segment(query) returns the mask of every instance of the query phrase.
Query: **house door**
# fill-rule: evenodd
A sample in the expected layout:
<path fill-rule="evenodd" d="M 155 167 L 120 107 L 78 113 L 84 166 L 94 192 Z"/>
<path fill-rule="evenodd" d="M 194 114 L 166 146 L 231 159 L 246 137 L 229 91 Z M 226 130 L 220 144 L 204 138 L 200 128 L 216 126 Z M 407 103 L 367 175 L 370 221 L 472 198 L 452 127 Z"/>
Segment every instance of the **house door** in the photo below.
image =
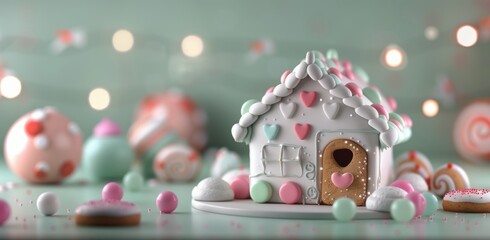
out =
<path fill-rule="evenodd" d="M 331 205 L 337 198 L 344 197 L 350 198 L 359 206 L 364 206 L 366 198 L 368 169 L 367 170 L 368 155 L 365 149 L 355 142 L 347 139 L 337 139 L 328 143 L 324 148 L 321 161 L 322 170 L 321 177 L 321 200 L 323 204 Z"/>

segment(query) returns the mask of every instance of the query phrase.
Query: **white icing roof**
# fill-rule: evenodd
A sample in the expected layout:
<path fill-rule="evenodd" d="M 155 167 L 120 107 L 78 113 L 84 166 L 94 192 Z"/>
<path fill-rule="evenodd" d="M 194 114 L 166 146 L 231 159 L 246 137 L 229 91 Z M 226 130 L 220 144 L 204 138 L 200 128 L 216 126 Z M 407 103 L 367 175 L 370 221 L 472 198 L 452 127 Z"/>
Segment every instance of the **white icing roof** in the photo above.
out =
<path fill-rule="evenodd" d="M 401 116 L 394 112 L 397 103 L 393 103 L 394 99 L 388 99 L 383 97 L 375 85 L 369 84 L 369 78 L 362 68 L 352 66 L 349 61 L 339 62 L 337 53 L 332 49 L 326 53 L 327 57 L 316 51 L 310 51 L 306 53 L 306 58 L 297 65 L 292 72 L 283 74 L 282 82 L 269 91 L 263 96 L 261 101 L 251 105 L 247 112 L 242 115 L 238 123 L 234 124 L 231 130 L 233 138 L 238 142 L 244 141 L 250 128 L 260 116 L 266 113 L 270 110 L 271 106 L 279 102 L 283 98 L 292 94 L 299 82 L 308 77 L 313 81 L 317 81 L 323 90 L 331 92 L 330 94 L 342 100 L 342 104 L 355 109 L 355 113 L 366 120 L 371 127 L 380 133 L 379 137 L 383 148 L 391 147 L 395 145 L 407 141 L 411 136 L 411 119 L 407 116 Z"/>

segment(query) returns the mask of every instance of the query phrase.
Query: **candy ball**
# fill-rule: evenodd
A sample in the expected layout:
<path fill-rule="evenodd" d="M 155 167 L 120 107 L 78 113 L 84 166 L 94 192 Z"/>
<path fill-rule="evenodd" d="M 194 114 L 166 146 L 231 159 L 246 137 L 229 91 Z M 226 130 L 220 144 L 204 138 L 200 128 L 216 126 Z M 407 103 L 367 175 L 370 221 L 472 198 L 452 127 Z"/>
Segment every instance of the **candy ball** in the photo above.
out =
<path fill-rule="evenodd" d="M 111 183 L 107 183 L 103 188 L 102 193 L 102 199 L 104 200 L 115 201 L 119 201 L 122 199 L 123 195 L 123 190 L 121 186 L 117 183 L 113 182 L 109 182 Z"/>
<path fill-rule="evenodd" d="M 3 225 L 8 219 L 10 215 L 11 211 L 9 204 L 5 201 L 0 199 L 0 225 Z"/>
<path fill-rule="evenodd" d="M 349 221 L 353 219 L 356 214 L 356 205 L 353 200 L 349 198 L 343 197 L 344 198 L 339 198 L 335 200 L 332 206 L 334 218 L 339 221 Z"/>
<path fill-rule="evenodd" d="M 414 191 L 409 193 L 408 193 L 405 198 L 411 201 L 414 205 L 416 210 L 415 212 L 415 216 L 421 216 L 424 211 L 426 207 L 426 202 L 425 198 L 422 193 Z"/>
<path fill-rule="evenodd" d="M 79 127 L 71 120 L 51 107 L 46 107 L 28 113 L 18 119 L 11 127 L 6 135 L 4 147 L 4 155 L 7 163 L 11 170 L 17 175 L 28 182 L 35 183 L 59 183 L 74 172 L 81 159 L 82 147 L 82 138 Z"/>
<path fill-rule="evenodd" d="M 156 205 L 159 210 L 160 208 L 161 213 L 165 213 L 168 214 L 173 212 L 177 207 L 178 203 L 178 199 L 175 193 L 174 193 L 170 191 L 164 191 L 166 192 L 161 192 L 156 199 Z"/>
<path fill-rule="evenodd" d="M 200 108 L 195 101 L 181 92 L 177 91 L 167 91 L 146 96 L 140 103 L 133 123 L 128 134 L 129 141 L 134 150 L 136 155 L 143 162 L 143 174 L 146 178 L 150 178 L 154 177 L 153 164 L 156 154 L 164 147 L 170 143 L 180 142 L 184 142 L 190 147 L 198 151 L 203 149 L 207 141 L 207 133 L 206 129 L 207 119 L 206 113 Z"/>
<path fill-rule="evenodd" d="M 416 212 L 415 206 L 410 200 L 406 199 L 396 199 L 392 204 L 390 208 L 390 213 L 393 219 L 398 222 L 408 221 L 412 219 L 415 215 L 415 210 Z"/>
<path fill-rule="evenodd" d="M 83 160 L 82 162 L 87 172 L 96 180 L 119 180 L 128 172 L 135 157 L 132 149 L 125 137 L 121 136 L 121 130 L 118 124 L 108 119 L 104 119 L 97 124 L 93 131 L 93 135 L 86 141 L 83 150 Z"/>
<path fill-rule="evenodd" d="M 410 182 L 403 180 L 396 180 L 390 185 L 396 187 L 397 187 L 402 189 L 408 193 L 413 192 L 414 190 L 413 186 L 410 183 Z"/>
<path fill-rule="evenodd" d="M 424 196 L 426 204 L 426 207 L 422 214 L 423 216 L 427 216 L 431 215 L 436 212 L 439 205 L 439 202 L 436 196 L 430 192 L 423 192 L 422 195 Z"/>
<path fill-rule="evenodd" d="M 140 173 L 132 171 L 125 174 L 123 180 L 123 186 L 130 191 L 138 191 L 143 188 L 144 184 L 144 180 L 143 176 Z"/>
<path fill-rule="evenodd" d="M 43 215 L 47 216 L 51 216 L 55 214 L 58 210 L 59 206 L 59 198 L 54 193 L 50 192 L 43 192 L 37 199 L 37 203 L 36 201 L 37 208 Z"/>

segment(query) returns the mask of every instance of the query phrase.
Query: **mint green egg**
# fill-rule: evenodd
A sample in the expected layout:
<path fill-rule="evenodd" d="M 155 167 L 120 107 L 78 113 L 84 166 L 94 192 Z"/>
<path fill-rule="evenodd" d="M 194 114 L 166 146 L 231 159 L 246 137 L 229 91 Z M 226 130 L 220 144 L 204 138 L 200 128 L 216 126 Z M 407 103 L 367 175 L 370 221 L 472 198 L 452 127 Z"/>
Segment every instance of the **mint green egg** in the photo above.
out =
<path fill-rule="evenodd" d="M 129 170 L 135 157 L 132 149 L 128 143 L 127 140 L 121 137 L 96 137 L 92 136 L 86 141 L 84 145 L 82 163 L 87 173 L 95 180 L 103 181 L 112 180 L 120 181 Z"/>
<path fill-rule="evenodd" d="M 249 112 L 249 109 L 251 105 L 258 102 L 258 100 L 253 99 L 249 99 L 251 100 L 248 100 L 242 104 L 241 111 L 241 115 L 243 115 L 248 112 Z"/>
<path fill-rule="evenodd" d="M 331 58 L 339 59 L 339 55 L 337 51 L 334 49 L 328 49 L 325 54 L 326 59 L 333 59 Z"/>
<path fill-rule="evenodd" d="M 130 171 L 125 174 L 123 178 L 123 185 L 127 190 L 135 192 L 136 191 L 138 191 L 142 189 L 144 185 L 144 180 L 143 176 L 139 173 L 134 171 Z"/>
<path fill-rule="evenodd" d="M 380 93 L 376 90 L 370 87 L 365 87 L 363 90 L 363 95 L 367 97 L 372 103 L 376 104 L 380 104 L 381 102 L 381 97 Z"/>
<path fill-rule="evenodd" d="M 415 206 L 410 200 L 406 199 L 396 199 L 391 205 L 390 209 L 390 213 L 393 219 L 398 222 L 407 222 L 411 220 L 415 215 Z"/>
<path fill-rule="evenodd" d="M 426 201 L 426 207 L 423 213 L 422 212 L 422 216 L 429 216 L 436 212 L 439 205 L 439 203 L 438 199 L 435 195 L 430 192 L 422 192 L 422 194 L 424 197 Z"/>
<path fill-rule="evenodd" d="M 335 219 L 339 221 L 350 221 L 355 217 L 356 213 L 356 205 L 352 199 L 346 197 L 342 197 L 335 200 L 332 206 L 332 212 Z"/>

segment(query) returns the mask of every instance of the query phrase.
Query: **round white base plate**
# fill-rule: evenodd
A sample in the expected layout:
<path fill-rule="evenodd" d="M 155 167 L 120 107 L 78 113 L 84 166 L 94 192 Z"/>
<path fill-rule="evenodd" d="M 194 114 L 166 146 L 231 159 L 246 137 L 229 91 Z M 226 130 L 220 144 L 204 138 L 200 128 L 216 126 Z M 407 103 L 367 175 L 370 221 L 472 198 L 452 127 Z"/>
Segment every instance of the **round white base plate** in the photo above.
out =
<path fill-rule="evenodd" d="M 256 203 L 251 200 L 237 200 L 222 202 L 209 202 L 192 200 L 192 207 L 199 210 L 209 212 L 221 214 L 243 216 L 251 217 L 272 218 L 299 219 L 334 219 L 332 211 L 332 206 L 322 205 L 305 205 L 297 204 L 293 205 L 273 203 L 266 203 L 262 204 Z M 391 219 L 389 212 L 380 212 L 368 210 L 364 207 L 358 207 L 357 212 L 354 219 L 358 220 L 363 219 Z"/>

